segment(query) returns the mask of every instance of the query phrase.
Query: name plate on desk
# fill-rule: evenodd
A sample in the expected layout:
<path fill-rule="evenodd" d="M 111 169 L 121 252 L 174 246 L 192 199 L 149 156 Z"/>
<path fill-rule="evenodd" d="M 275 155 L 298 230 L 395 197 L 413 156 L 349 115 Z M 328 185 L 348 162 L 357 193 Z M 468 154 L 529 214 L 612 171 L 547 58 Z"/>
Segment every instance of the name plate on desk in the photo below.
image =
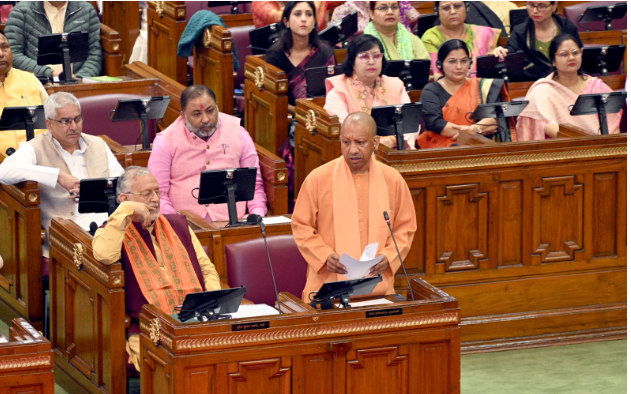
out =
<path fill-rule="evenodd" d="M 364 314 L 366 314 L 366 318 L 370 318 L 388 316 L 400 315 L 404 314 L 402 308 L 392 308 L 390 309 L 376 310 L 372 311 L 368 311 Z"/>
<path fill-rule="evenodd" d="M 232 331 L 243 331 L 261 329 L 265 329 L 270 328 L 270 322 L 268 321 L 264 321 L 260 322 L 254 322 L 250 323 L 234 324 L 232 326 Z"/>

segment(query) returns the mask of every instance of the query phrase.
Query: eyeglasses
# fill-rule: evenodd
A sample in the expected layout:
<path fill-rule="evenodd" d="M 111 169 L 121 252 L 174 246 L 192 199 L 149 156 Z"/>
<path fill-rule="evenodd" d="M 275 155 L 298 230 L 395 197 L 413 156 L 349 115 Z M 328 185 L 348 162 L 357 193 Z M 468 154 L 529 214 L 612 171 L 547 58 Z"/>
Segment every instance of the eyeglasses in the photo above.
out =
<path fill-rule="evenodd" d="M 532 10 L 533 9 L 537 9 L 537 10 L 542 12 L 547 10 L 547 9 L 553 5 L 553 4 L 546 5 L 542 4 L 535 4 L 530 2 L 525 4 L 526 7 Z"/>
<path fill-rule="evenodd" d="M 385 5 L 381 5 L 381 6 L 375 8 L 375 10 L 382 12 L 386 12 L 389 10 L 393 11 L 391 12 L 396 12 L 400 9 L 399 5 L 393 5 L 389 6 Z"/>
<path fill-rule="evenodd" d="M 555 55 L 565 60 L 566 58 L 567 60 L 570 55 L 570 54 L 575 58 L 581 57 L 582 56 L 582 52 L 580 49 L 576 49 L 569 52 L 565 51 L 556 53 Z"/>
<path fill-rule="evenodd" d="M 459 3 L 457 4 L 449 5 L 445 5 L 441 7 L 440 6 L 440 10 L 446 13 L 450 12 L 452 9 L 456 12 L 457 12 L 463 9 L 464 5 L 464 4 Z"/>
<path fill-rule="evenodd" d="M 461 66 L 468 67 L 471 61 L 471 59 L 469 58 L 464 58 L 460 60 L 454 59 L 449 59 L 444 62 L 450 66 L 455 67 L 459 62 Z"/>
<path fill-rule="evenodd" d="M 73 118 L 63 118 L 59 120 L 48 118 L 50 120 L 56 122 L 58 122 L 61 126 L 66 127 L 68 126 L 74 121 L 77 125 L 82 123 L 83 119 L 84 119 L 82 115 L 78 115 L 77 117 Z"/>
<path fill-rule="evenodd" d="M 148 191 L 140 193 L 135 193 L 130 191 L 128 192 L 124 192 L 122 193 L 128 194 L 132 194 L 141 196 L 144 199 L 149 199 L 153 196 L 154 192 L 158 197 L 158 198 L 162 198 L 165 194 L 164 191 L 158 190 L 154 190 L 152 191 Z"/>
<path fill-rule="evenodd" d="M 371 56 L 373 60 L 377 62 L 381 60 L 383 57 L 383 53 L 377 52 L 372 53 L 366 52 L 362 52 L 357 55 L 357 58 L 362 62 L 366 63 L 370 60 Z"/>

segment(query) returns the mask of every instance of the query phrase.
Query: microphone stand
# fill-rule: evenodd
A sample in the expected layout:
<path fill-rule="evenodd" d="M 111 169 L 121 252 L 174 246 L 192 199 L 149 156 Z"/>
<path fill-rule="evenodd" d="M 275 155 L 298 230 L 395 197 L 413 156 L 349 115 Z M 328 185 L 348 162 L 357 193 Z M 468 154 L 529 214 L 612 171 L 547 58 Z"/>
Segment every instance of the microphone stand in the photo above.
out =
<path fill-rule="evenodd" d="M 402 258 L 401 257 L 398 247 L 390 222 L 389 216 L 386 210 L 385 212 L 384 210 L 383 214 L 387 224 L 392 236 L 398 256 L 400 260 L 406 279 L 410 296 L 411 296 L 412 300 L 415 300 L 413 292 L 411 288 L 411 287 L 408 275 Z"/>
<path fill-rule="evenodd" d="M 268 246 L 266 239 L 265 226 L 263 222 L 261 217 L 260 216 L 257 218 L 257 222 L 260 226 L 264 241 L 264 243 L 266 250 L 271 273 L 274 287 L 275 293 L 277 300 L 277 307 L 280 315 L 281 314 L 282 314 L 277 288 L 275 280 L 275 276 L 274 273 Z"/>

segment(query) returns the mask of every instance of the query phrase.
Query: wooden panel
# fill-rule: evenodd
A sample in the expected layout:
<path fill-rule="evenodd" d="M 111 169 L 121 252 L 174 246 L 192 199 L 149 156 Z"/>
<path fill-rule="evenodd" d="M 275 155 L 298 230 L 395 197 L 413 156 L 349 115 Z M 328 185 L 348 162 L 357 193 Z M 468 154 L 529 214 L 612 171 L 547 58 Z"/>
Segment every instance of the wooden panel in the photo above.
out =
<path fill-rule="evenodd" d="M 303 355 L 294 357 L 292 366 L 293 370 L 292 393 L 297 394 L 327 394 L 336 391 L 334 387 L 334 380 L 342 374 L 336 374 L 335 364 L 339 357 L 334 357 L 334 353 L 320 353 L 316 354 Z"/>
<path fill-rule="evenodd" d="M 450 379 L 438 379 L 435 377 L 443 377 L 441 370 L 449 369 L 450 364 L 450 356 L 451 350 L 449 346 L 449 342 L 439 342 L 430 344 L 421 344 L 419 349 L 421 362 L 420 370 L 422 371 L 420 378 L 421 385 L 423 393 L 445 393 L 450 391 Z"/>
<path fill-rule="evenodd" d="M 107 1 L 103 3 L 103 23 L 120 33 L 120 52 L 123 63 L 128 63 L 130 57 L 135 43 L 140 33 L 140 6 L 138 1 Z"/>
<path fill-rule="evenodd" d="M 95 325 L 94 320 L 95 312 L 93 303 L 94 299 L 88 286 L 73 275 L 71 273 L 67 280 L 66 293 L 66 353 L 68 354 L 69 362 L 88 378 L 90 378 L 94 372 L 95 356 L 95 343 L 91 341 L 96 337 L 94 330 Z"/>
<path fill-rule="evenodd" d="M 499 210 L 497 217 L 499 222 L 499 229 L 491 232 L 498 234 L 500 238 L 497 240 L 496 247 L 499 253 L 497 258 L 498 266 L 505 266 L 522 265 L 522 261 L 521 257 L 522 251 L 521 245 L 522 235 L 523 193 L 523 186 L 521 181 L 507 181 L 498 183 L 498 198 L 496 203 L 492 203 L 491 206 L 497 206 Z"/>
<path fill-rule="evenodd" d="M 41 275 L 42 263 L 42 243 L 41 214 L 39 206 L 40 194 L 37 182 L 24 182 L 16 185 L 1 185 L 0 190 L 0 237 L 2 245 L 0 249 L 5 264 L 0 270 L 0 301 L 4 304 L 0 308 L 0 316 L 5 322 L 17 317 L 22 317 L 26 319 L 38 330 L 43 330 L 43 296 Z"/>
<path fill-rule="evenodd" d="M 288 137 L 288 100 L 287 95 L 288 83 L 285 73 L 272 65 L 265 63 L 261 56 L 247 56 L 245 67 L 245 88 L 244 92 L 245 100 L 244 127 L 250 134 L 254 141 L 269 151 L 276 152 Z"/>
<path fill-rule="evenodd" d="M 118 32 L 102 23 L 101 24 L 101 44 L 103 52 L 103 68 L 102 75 L 117 76 L 123 75 L 122 73 L 123 57 L 120 52 L 121 46 L 121 40 Z"/>
<path fill-rule="evenodd" d="M 233 394 L 246 394 L 254 392 L 281 394 L 291 394 L 291 358 L 287 357 L 279 359 L 271 359 L 251 361 L 236 363 L 230 363 L 228 367 L 229 379 L 229 386 L 228 393 Z"/>
<path fill-rule="evenodd" d="M 484 268 L 480 265 L 488 259 L 487 245 L 488 193 L 482 192 L 480 185 L 473 185 L 446 186 L 444 195 L 437 198 L 438 217 L 442 219 L 437 221 L 437 264 L 443 267 L 436 268 L 438 272 L 444 272 L 477 269 Z"/>
<path fill-rule="evenodd" d="M 580 260 L 583 255 L 579 252 L 583 247 L 583 206 L 584 192 L 583 185 L 577 182 L 573 176 L 544 178 L 535 181 L 533 201 L 534 231 L 533 235 L 534 241 L 533 264 L 538 265 L 542 263 L 572 260 Z"/>
<path fill-rule="evenodd" d="M 232 14 L 222 15 L 222 19 L 228 28 L 242 26 L 249 26 L 254 25 L 252 13 L 245 13 L 243 14 Z"/>
<path fill-rule="evenodd" d="M 346 378 L 346 393 L 355 394 L 372 392 L 388 394 L 408 393 L 408 377 L 409 369 L 408 346 L 401 346 L 399 347 L 390 347 L 363 349 L 351 351 L 347 356 Z"/>
<path fill-rule="evenodd" d="M 616 213 L 618 203 L 617 199 L 620 194 L 618 191 L 618 173 L 596 173 L 593 178 L 593 210 L 594 216 L 592 229 L 593 245 L 593 252 L 595 257 L 614 257 L 616 254 L 616 245 L 618 225 L 618 220 L 624 220 L 622 216 L 619 217 Z"/>

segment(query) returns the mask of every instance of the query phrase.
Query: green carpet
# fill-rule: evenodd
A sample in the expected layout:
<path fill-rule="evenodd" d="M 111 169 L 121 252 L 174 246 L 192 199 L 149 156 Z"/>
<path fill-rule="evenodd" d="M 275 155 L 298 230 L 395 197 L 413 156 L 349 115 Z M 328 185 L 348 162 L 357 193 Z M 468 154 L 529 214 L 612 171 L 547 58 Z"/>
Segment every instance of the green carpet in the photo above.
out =
<path fill-rule="evenodd" d="M 619 340 L 583 344 L 479 354 L 463 355 L 461 362 L 461 394 L 601 394 L 623 394 L 627 392 L 627 340 Z M 0 334 L 8 335 L 8 326 L 0 320 Z M 54 394 L 68 394 L 62 388 L 56 385 Z"/>
<path fill-rule="evenodd" d="M 617 340 L 523 350 L 467 355 L 461 357 L 461 394 L 488 394 L 500 393 L 523 394 L 558 394 L 562 393 L 581 394 L 623 394 L 627 392 L 627 340 Z"/>

